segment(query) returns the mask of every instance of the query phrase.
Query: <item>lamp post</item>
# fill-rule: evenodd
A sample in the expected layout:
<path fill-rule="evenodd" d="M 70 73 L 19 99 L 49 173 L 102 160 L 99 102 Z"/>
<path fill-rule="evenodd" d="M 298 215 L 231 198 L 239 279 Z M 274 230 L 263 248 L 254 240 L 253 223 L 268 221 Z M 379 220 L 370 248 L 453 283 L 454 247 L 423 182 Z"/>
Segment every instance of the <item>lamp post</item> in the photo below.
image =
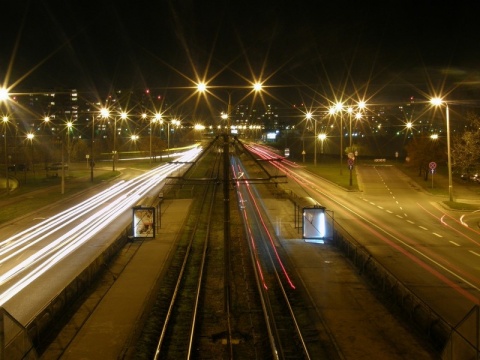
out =
<path fill-rule="evenodd" d="M 350 152 L 352 152 L 352 120 L 354 111 L 354 107 L 350 106 L 349 106 L 347 110 L 349 114 L 349 144 Z M 355 119 L 359 121 L 362 117 L 362 113 L 361 112 L 365 107 L 366 105 L 364 101 L 359 101 L 357 104 L 357 111 L 355 114 Z"/>
<path fill-rule="evenodd" d="M 150 165 L 152 162 L 152 143 L 153 129 L 152 122 L 155 123 L 161 123 L 162 121 L 162 116 L 160 113 L 156 113 L 154 118 L 150 121 L 150 159 Z"/>
<path fill-rule="evenodd" d="M 67 132 L 67 169 L 69 169 L 70 165 L 70 133 L 73 127 L 73 123 L 72 121 L 68 121 L 66 124 Z"/>
<path fill-rule="evenodd" d="M 115 171 L 116 169 L 116 161 L 118 160 L 119 156 L 116 148 L 117 130 L 117 116 L 115 116 L 114 121 L 114 129 L 113 148 L 112 155 L 113 155 L 112 159 L 113 163 L 112 166 L 112 170 Z M 126 120 L 127 118 L 127 113 L 125 112 L 121 112 L 120 115 L 120 119 L 122 120 Z M 120 134 L 121 132 L 121 127 L 120 129 Z"/>
<path fill-rule="evenodd" d="M 7 145 L 7 125 L 9 120 L 7 116 L 5 116 L 1 119 L 3 120 L 4 130 L 4 139 L 5 165 L 6 185 L 6 189 L 7 195 L 9 195 L 10 189 L 9 179 L 8 168 L 8 164 Z"/>
<path fill-rule="evenodd" d="M 343 112 L 342 114 L 343 108 L 343 103 L 339 102 L 338 102 L 334 105 L 335 106 L 330 108 L 329 113 L 332 114 L 340 113 L 340 132 L 339 130 L 340 136 L 340 175 L 344 174 L 343 173 Z"/>
<path fill-rule="evenodd" d="M 134 149 L 135 147 L 135 151 L 136 149 L 136 144 L 139 139 L 139 135 L 135 134 L 132 134 L 130 137 L 132 142 L 135 144 Z"/>
<path fill-rule="evenodd" d="M 92 183 L 94 180 L 94 144 L 95 124 L 95 114 L 96 113 L 92 112 L 92 125 L 91 144 L 90 164 L 90 169 L 91 169 L 90 173 L 91 181 Z"/>
<path fill-rule="evenodd" d="M 28 133 L 27 135 L 27 139 L 30 140 L 32 151 L 32 170 L 35 177 L 34 159 L 33 142 L 34 136 L 36 136 L 32 133 Z"/>
<path fill-rule="evenodd" d="M 440 98 L 432 98 L 430 101 L 433 106 L 439 106 L 443 103 L 445 103 L 446 113 L 446 121 L 447 143 L 447 157 L 448 179 L 448 185 L 449 201 L 453 202 L 453 183 L 452 178 L 451 155 L 451 150 L 450 133 L 450 129 L 449 108 L 448 103 L 444 101 Z"/>
<path fill-rule="evenodd" d="M 349 168 L 349 184 L 351 187 L 353 183 L 352 176 L 353 166 L 355 160 L 355 156 L 352 154 L 355 154 L 352 147 L 352 121 L 354 109 L 350 106 L 347 110 L 349 114 Z M 355 119 L 357 120 L 361 119 L 362 115 L 358 110 L 355 115 Z M 366 106 L 364 102 L 359 102 L 358 105 L 358 109 L 362 109 Z"/>
<path fill-rule="evenodd" d="M 175 121 L 173 120 L 169 121 L 167 121 L 167 156 L 169 159 L 170 155 L 170 127 L 171 121 Z"/>
<path fill-rule="evenodd" d="M 182 121 L 175 119 L 170 120 L 172 121 L 167 121 L 167 152 L 169 158 L 170 156 L 170 125 L 179 126 L 181 122 Z"/>
<path fill-rule="evenodd" d="M 314 121 L 314 165 L 316 168 L 317 162 L 317 124 L 316 119 L 312 120 Z M 307 114 L 306 112 L 306 118 L 307 120 L 311 120 L 313 117 L 312 113 L 308 112 Z"/>
<path fill-rule="evenodd" d="M 323 156 L 324 150 L 324 142 L 326 138 L 327 137 L 325 133 L 322 133 L 318 135 L 318 139 L 321 140 L 321 153 Z"/>

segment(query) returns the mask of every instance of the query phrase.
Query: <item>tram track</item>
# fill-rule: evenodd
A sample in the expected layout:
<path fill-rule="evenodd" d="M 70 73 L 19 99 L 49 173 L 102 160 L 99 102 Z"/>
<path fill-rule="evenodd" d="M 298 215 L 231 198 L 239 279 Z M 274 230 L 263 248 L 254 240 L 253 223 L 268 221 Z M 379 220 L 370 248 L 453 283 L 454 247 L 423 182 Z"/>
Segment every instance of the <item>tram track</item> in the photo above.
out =
<path fill-rule="evenodd" d="M 278 241 L 255 199 L 269 193 L 269 175 L 264 186 L 258 176 L 264 169 L 258 169 L 256 162 L 251 162 L 243 147 L 233 143 L 228 146 L 229 179 L 223 182 L 234 200 L 229 205 L 229 213 L 227 217 L 219 204 L 225 201 L 225 192 L 218 191 L 224 159 L 226 148 L 219 137 L 217 145 L 210 147 L 210 154 L 205 154 L 189 177 L 179 182 L 193 182 L 197 179 L 215 179 L 197 188 L 193 206 L 168 272 L 163 280 L 155 311 L 157 315 L 151 316 L 156 323 L 158 338 L 154 359 L 222 358 L 229 359 L 336 359 L 330 347 L 326 346 L 314 323 L 314 307 L 309 303 L 301 289 L 302 285 L 297 279 L 281 249 L 277 249 Z M 245 181 L 231 181 L 246 176 L 252 168 L 256 177 L 256 186 Z M 230 233 L 226 239 L 224 230 L 226 218 L 229 222 Z"/>

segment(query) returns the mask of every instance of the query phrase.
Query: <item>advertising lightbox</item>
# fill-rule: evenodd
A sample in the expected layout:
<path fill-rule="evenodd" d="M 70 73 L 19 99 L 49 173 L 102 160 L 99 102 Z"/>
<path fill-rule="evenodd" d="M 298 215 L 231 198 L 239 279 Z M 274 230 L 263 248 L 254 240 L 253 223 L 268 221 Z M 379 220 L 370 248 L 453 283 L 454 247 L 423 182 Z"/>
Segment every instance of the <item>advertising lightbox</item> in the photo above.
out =
<path fill-rule="evenodd" d="M 135 238 L 155 238 L 155 207 L 132 207 L 133 213 L 133 218 L 132 222 L 133 236 Z"/>
<path fill-rule="evenodd" d="M 310 207 L 308 208 L 303 208 L 303 238 L 312 242 L 323 242 L 326 236 L 327 228 L 326 230 L 325 207 Z"/>

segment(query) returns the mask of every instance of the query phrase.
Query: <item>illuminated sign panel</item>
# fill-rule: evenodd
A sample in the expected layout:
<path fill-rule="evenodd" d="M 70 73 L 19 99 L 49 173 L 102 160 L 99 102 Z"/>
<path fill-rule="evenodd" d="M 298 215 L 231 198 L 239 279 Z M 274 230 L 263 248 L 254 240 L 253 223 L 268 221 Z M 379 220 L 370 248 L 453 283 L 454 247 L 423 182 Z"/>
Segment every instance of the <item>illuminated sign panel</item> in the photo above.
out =
<path fill-rule="evenodd" d="M 311 208 L 303 208 L 303 237 L 306 241 L 315 242 L 319 242 L 323 243 L 327 233 L 325 214 L 325 207 L 313 207 Z"/>
<path fill-rule="evenodd" d="M 276 140 L 277 134 L 274 132 L 270 132 L 266 134 L 267 138 L 267 140 Z"/>
<path fill-rule="evenodd" d="M 131 210 L 133 210 L 133 223 L 132 221 L 133 237 L 136 238 L 155 238 L 155 207 L 135 207 Z"/>

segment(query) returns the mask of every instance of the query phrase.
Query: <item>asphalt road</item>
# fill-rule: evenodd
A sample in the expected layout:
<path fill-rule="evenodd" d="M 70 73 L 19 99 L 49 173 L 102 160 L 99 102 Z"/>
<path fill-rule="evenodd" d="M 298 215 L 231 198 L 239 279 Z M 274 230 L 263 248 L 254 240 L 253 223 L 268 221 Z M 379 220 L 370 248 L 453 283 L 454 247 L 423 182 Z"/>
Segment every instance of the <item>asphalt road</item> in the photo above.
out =
<path fill-rule="evenodd" d="M 120 177 L 109 182 L 89 189 L 81 194 L 43 208 L 3 225 L 0 229 L 2 235 L 0 239 L 0 304 L 21 324 L 25 326 L 29 323 L 90 264 L 114 242 L 132 220 L 132 207 L 140 204 L 141 200 L 145 198 L 156 199 L 164 180 L 171 172 L 181 168 L 185 164 L 165 164 L 149 171 L 140 171 L 132 170 L 124 171 Z M 27 196 L 35 196 L 34 192 Z"/>
<path fill-rule="evenodd" d="M 473 227 L 466 227 L 461 221 L 465 214 L 442 206 L 441 201 L 446 199 L 433 196 L 421 190 L 415 182 L 393 166 L 358 166 L 356 170 L 360 180 L 362 191 L 348 192 L 301 169 L 291 169 L 305 185 L 306 192 L 320 203 L 335 212 L 335 220 L 378 260 L 412 291 L 423 300 L 452 325 L 458 324 L 472 307 L 479 304 L 480 292 L 480 270 L 478 266 L 480 259 L 480 232 Z"/>

